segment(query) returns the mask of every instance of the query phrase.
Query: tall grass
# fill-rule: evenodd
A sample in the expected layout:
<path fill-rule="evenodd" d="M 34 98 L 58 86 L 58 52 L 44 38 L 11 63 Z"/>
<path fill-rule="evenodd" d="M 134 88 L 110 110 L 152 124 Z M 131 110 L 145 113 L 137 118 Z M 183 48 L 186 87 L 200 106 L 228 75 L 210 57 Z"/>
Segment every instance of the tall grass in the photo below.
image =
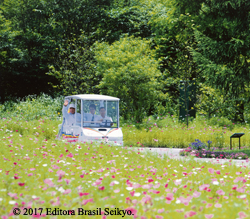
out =
<path fill-rule="evenodd" d="M 229 148 L 230 144 L 230 137 L 233 133 L 237 133 L 241 132 L 246 134 L 241 138 L 241 147 L 249 147 L 250 143 L 249 131 L 249 127 L 246 123 L 245 125 L 235 124 L 231 122 L 225 118 L 216 118 L 209 120 L 203 117 L 198 117 L 190 122 L 189 127 L 188 127 L 183 123 L 178 120 L 175 115 L 166 115 L 165 117 L 154 119 L 151 117 L 146 121 L 142 124 L 136 124 L 123 122 L 123 126 L 124 140 L 128 145 L 136 146 L 140 146 L 165 147 L 170 147 L 183 148 L 188 147 L 190 143 L 195 141 L 196 138 L 204 142 L 212 141 L 211 147 L 224 148 Z M 233 139 L 233 147 L 239 147 L 238 139 Z M 224 121 L 224 126 L 223 124 L 221 121 Z"/>

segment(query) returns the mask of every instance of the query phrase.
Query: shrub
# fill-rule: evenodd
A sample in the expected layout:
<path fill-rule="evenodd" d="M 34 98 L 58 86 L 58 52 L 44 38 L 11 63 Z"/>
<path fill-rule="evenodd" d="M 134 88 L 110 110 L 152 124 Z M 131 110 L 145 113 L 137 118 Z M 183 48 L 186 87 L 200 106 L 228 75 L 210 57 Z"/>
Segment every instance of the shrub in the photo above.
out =
<path fill-rule="evenodd" d="M 7 101 L 3 104 L 0 105 L 1 114 L 1 118 L 14 118 L 28 120 L 38 119 L 41 117 L 46 116 L 52 118 L 56 118 L 61 115 L 62 104 L 63 102 L 63 97 L 52 98 L 52 97 L 45 94 L 42 94 L 38 96 L 34 95 L 30 95 L 25 98 L 21 100 L 20 99 L 14 102 L 15 101 Z"/>

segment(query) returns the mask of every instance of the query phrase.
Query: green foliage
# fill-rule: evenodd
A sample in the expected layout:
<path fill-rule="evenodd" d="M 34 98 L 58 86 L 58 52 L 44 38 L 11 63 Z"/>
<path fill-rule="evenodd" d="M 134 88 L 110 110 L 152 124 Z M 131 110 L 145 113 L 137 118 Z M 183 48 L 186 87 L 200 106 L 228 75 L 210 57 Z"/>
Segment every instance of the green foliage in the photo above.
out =
<path fill-rule="evenodd" d="M 125 119 L 133 117 L 136 120 L 141 122 L 144 117 L 150 114 L 159 103 L 159 101 L 163 96 L 160 90 L 161 86 L 157 79 L 161 76 L 161 72 L 158 69 L 158 63 L 154 56 L 154 50 L 150 50 L 150 42 L 143 39 L 131 37 L 124 37 L 119 41 L 115 42 L 111 45 L 104 43 L 96 43 L 96 49 L 97 71 L 101 75 L 102 79 L 98 86 L 103 94 L 119 97 L 121 100 L 121 112 Z"/>
<path fill-rule="evenodd" d="M 7 101 L 3 104 L 0 104 L 1 118 L 14 118 L 24 120 L 35 120 L 45 116 L 51 118 L 59 118 L 61 114 L 62 108 L 63 97 L 53 98 L 47 95 L 43 94 L 39 96 L 31 95 L 21 100 L 13 101 Z"/>
<path fill-rule="evenodd" d="M 94 54 L 90 47 L 88 42 L 88 38 L 82 34 L 78 39 L 73 39 L 69 41 L 66 48 L 60 48 L 60 51 L 57 60 L 54 64 L 50 66 L 50 70 L 47 74 L 54 76 L 59 81 L 59 85 L 55 84 L 52 86 L 62 92 L 63 95 L 68 95 L 90 93 L 94 93 L 99 94 L 99 89 L 95 87 L 99 84 L 100 78 L 96 75 L 95 70 L 95 62 L 93 58 Z"/>
<path fill-rule="evenodd" d="M 32 1 L 14 0 L 1 0 L 0 5 L 0 102 L 43 92 L 56 96 L 63 94 L 90 93 L 103 93 L 115 95 L 119 93 L 122 105 L 122 114 L 127 119 L 133 116 L 142 122 L 144 116 L 153 115 L 157 117 L 169 111 L 177 115 L 180 105 L 180 80 L 186 82 L 194 80 L 199 87 L 190 95 L 197 96 L 198 101 L 194 108 L 200 113 L 210 117 L 214 114 L 228 118 L 237 122 L 246 122 L 250 117 L 249 93 L 250 81 L 249 65 L 250 61 L 249 2 L 244 0 L 215 1 L 199 0 L 195 1 L 187 0 L 95 0 L 91 1 L 85 0 L 36 0 Z M 145 47 L 145 51 L 132 45 L 130 53 L 135 55 L 129 55 L 114 46 L 128 38 L 128 46 L 133 40 L 123 35 L 145 38 L 150 41 L 150 45 Z M 103 48 L 110 47 L 121 54 L 106 53 L 112 57 L 112 64 L 105 60 L 106 55 L 99 53 L 103 60 L 97 64 L 94 58 L 93 44 L 97 42 L 103 42 Z M 131 75 L 137 75 L 139 71 L 144 80 L 140 79 Z M 127 80 L 126 69 L 131 72 Z M 113 60 L 115 56 L 125 60 Z M 119 88 L 116 93 L 114 88 L 118 84 Z M 150 86 L 137 86 L 144 83 Z M 159 93 L 165 94 L 163 99 Z M 126 66 L 123 70 L 119 65 Z M 115 74 L 125 74 L 121 77 Z M 139 50 L 134 53 L 133 48 Z"/>
<path fill-rule="evenodd" d="M 247 101 L 245 97 L 246 90 L 249 86 L 250 76 L 248 59 L 249 61 L 250 30 L 248 21 L 250 16 L 249 12 L 250 2 L 246 1 L 233 0 L 229 1 L 204 1 L 199 14 L 200 20 L 197 24 L 195 35 L 196 47 L 191 48 L 194 59 L 202 70 L 203 76 L 208 84 L 221 90 L 225 94 L 230 94 L 231 98 L 241 98 L 241 100 L 237 100 L 236 103 L 238 114 L 235 118 L 236 121 L 244 122 L 244 106 Z"/>
<path fill-rule="evenodd" d="M 150 9 L 149 7 L 145 7 L 146 5 L 144 1 L 135 0 L 131 1 L 118 1 L 114 3 L 111 9 L 106 11 L 108 17 L 106 20 L 106 36 L 105 38 L 107 42 L 111 43 L 120 39 L 120 37 L 126 34 L 144 38 L 151 37 L 152 32 L 150 26 L 148 24 L 150 17 L 149 13 Z"/>

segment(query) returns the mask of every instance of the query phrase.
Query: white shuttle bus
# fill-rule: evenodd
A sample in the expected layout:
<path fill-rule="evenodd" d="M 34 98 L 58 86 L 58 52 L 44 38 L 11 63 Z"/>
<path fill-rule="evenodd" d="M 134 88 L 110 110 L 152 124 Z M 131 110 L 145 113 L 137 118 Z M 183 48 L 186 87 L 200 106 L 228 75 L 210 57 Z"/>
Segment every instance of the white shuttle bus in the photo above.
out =
<path fill-rule="evenodd" d="M 83 142 L 100 141 L 119 146 L 123 146 L 123 136 L 121 128 L 119 126 L 119 98 L 104 95 L 86 94 L 77 95 L 67 96 L 64 98 L 69 101 L 68 107 L 70 106 L 75 108 L 75 116 L 73 117 L 75 121 L 71 124 L 67 124 L 67 119 L 64 112 L 63 122 L 59 126 L 59 131 L 57 139 L 64 139 L 69 142 Z"/>

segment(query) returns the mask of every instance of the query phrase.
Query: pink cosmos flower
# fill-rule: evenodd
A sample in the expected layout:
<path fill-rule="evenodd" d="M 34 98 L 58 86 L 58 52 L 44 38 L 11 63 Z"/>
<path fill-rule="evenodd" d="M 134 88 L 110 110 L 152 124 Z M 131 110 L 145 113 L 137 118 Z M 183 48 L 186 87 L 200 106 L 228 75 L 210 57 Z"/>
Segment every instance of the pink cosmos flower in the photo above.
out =
<path fill-rule="evenodd" d="M 238 187 L 238 185 L 233 185 L 232 190 L 236 190 Z"/>
<path fill-rule="evenodd" d="M 176 209 L 176 212 L 180 213 L 184 212 L 184 209 Z"/>
<path fill-rule="evenodd" d="M 245 218 L 248 216 L 243 212 L 239 212 L 238 214 L 240 218 L 240 219 Z"/>
<path fill-rule="evenodd" d="M 222 190 L 218 190 L 215 192 L 219 195 L 225 195 L 225 192 Z"/>
<path fill-rule="evenodd" d="M 158 219 L 163 219 L 163 216 L 157 215 L 154 217 Z"/>
<path fill-rule="evenodd" d="M 86 205 L 88 202 L 92 202 L 93 204 L 93 198 L 89 199 L 87 199 L 82 201 L 82 205 Z"/>
<path fill-rule="evenodd" d="M 221 174 L 219 169 L 218 171 L 217 169 L 216 174 Z"/>
<path fill-rule="evenodd" d="M 151 198 L 152 200 L 151 196 L 147 195 L 146 196 L 142 198 L 141 202 L 144 204 L 147 204 L 151 203 Z"/>
<path fill-rule="evenodd" d="M 213 218 L 214 215 L 212 214 L 205 214 L 205 218 L 209 219 Z"/>
<path fill-rule="evenodd" d="M 131 201 L 130 197 L 126 197 L 126 201 L 125 201 L 127 204 L 131 202 Z"/>
<path fill-rule="evenodd" d="M 188 205 L 192 198 L 193 197 L 189 196 L 186 198 L 185 198 L 181 196 L 181 197 L 178 198 L 177 200 L 178 200 L 186 206 Z"/>
<path fill-rule="evenodd" d="M 83 196 L 89 195 L 89 193 L 81 193 L 80 191 L 79 195 L 80 197 Z"/>
<path fill-rule="evenodd" d="M 217 203 L 214 205 L 216 208 L 221 208 L 223 206 L 221 204 Z"/>
<path fill-rule="evenodd" d="M 51 187 L 54 185 L 52 181 L 51 180 L 47 178 L 48 179 L 43 180 L 45 181 L 43 182 L 47 184 Z"/>
<path fill-rule="evenodd" d="M 153 190 L 151 191 L 155 194 L 159 194 L 160 192 L 161 191 Z"/>
<path fill-rule="evenodd" d="M 244 183 L 248 181 L 243 177 L 237 177 L 234 181 L 234 183 L 236 183 L 240 181 Z"/>
<path fill-rule="evenodd" d="M 68 184 L 72 181 L 69 179 L 64 179 L 64 180 L 68 186 Z"/>
<path fill-rule="evenodd" d="M 114 193 L 119 193 L 120 191 L 120 189 L 116 189 L 115 191 L 114 189 Z"/>
<path fill-rule="evenodd" d="M 135 185 L 134 183 L 133 188 L 140 188 L 142 186 L 138 183 L 136 184 Z"/>
<path fill-rule="evenodd" d="M 17 196 L 17 194 L 15 193 L 8 193 L 9 196 L 13 198 Z"/>
<path fill-rule="evenodd" d="M 202 192 L 202 190 L 206 190 L 211 186 L 209 184 L 206 184 L 199 186 L 199 188 Z"/>
<path fill-rule="evenodd" d="M 60 167 L 56 165 L 52 165 L 52 168 L 55 169 L 60 169 Z"/>
<path fill-rule="evenodd" d="M 209 173 L 213 174 L 214 173 L 214 169 L 212 168 L 208 168 Z"/>
<path fill-rule="evenodd" d="M 201 194 L 201 193 L 196 191 L 193 193 L 193 197 L 198 198 Z"/>
<path fill-rule="evenodd" d="M 160 209 L 159 208 L 158 213 L 163 213 L 164 212 L 164 208 Z"/>
<path fill-rule="evenodd" d="M 206 208 L 212 207 L 212 204 L 210 203 L 209 202 L 206 206 Z"/>
<path fill-rule="evenodd" d="M 66 156 L 69 157 L 73 157 L 73 155 L 74 154 L 70 153 Z"/>
<path fill-rule="evenodd" d="M 241 193 L 245 193 L 245 189 L 242 187 L 237 189 L 236 190 L 236 191 Z"/>
<path fill-rule="evenodd" d="M 149 189 L 154 185 L 150 184 L 145 184 L 147 185 L 143 185 L 142 188 L 145 189 Z"/>
<path fill-rule="evenodd" d="M 24 186 L 26 184 L 24 183 L 20 183 L 19 181 L 18 185 L 20 186 Z"/>
<path fill-rule="evenodd" d="M 100 185 L 102 182 L 101 180 L 96 180 L 97 181 L 92 184 L 94 186 Z"/>
<path fill-rule="evenodd" d="M 174 197 L 173 193 L 168 193 L 166 197 L 167 201 L 166 202 L 167 204 L 171 204 L 171 201 L 175 200 L 174 199 L 173 195 Z"/>
<path fill-rule="evenodd" d="M 188 211 L 190 212 L 186 212 L 184 216 L 186 218 L 191 217 L 197 214 L 195 211 Z"/>
<path fill-rule="evenodd" d="M 136 191 L 131 191 L 130 194 L 132 196 L 134 196 L 135 192 Z"/>
<path fill-rule="evenodd" d="M 57 172 L 57 176 L 59 176 L 59 181 L 65 174 L 65 172 L 61 170 L 58 170 Z"/>
<path fill-rule="evenodd" d="M 173 188 L 172 192 L 173 190 L 173 193 L 177 193 L 175 192 L 179 189 L 176 188 Z"/>
<path fill-rule="evenodd" d="M 71 193 L 71 189 L 66 189 L 63 193 L 63 194 L 67 194 Z"/>
<path fill-rule="evenodd" d="M 99 190 L 104 190 L 106 188 L 103 186 L 98 187 Z"/>

